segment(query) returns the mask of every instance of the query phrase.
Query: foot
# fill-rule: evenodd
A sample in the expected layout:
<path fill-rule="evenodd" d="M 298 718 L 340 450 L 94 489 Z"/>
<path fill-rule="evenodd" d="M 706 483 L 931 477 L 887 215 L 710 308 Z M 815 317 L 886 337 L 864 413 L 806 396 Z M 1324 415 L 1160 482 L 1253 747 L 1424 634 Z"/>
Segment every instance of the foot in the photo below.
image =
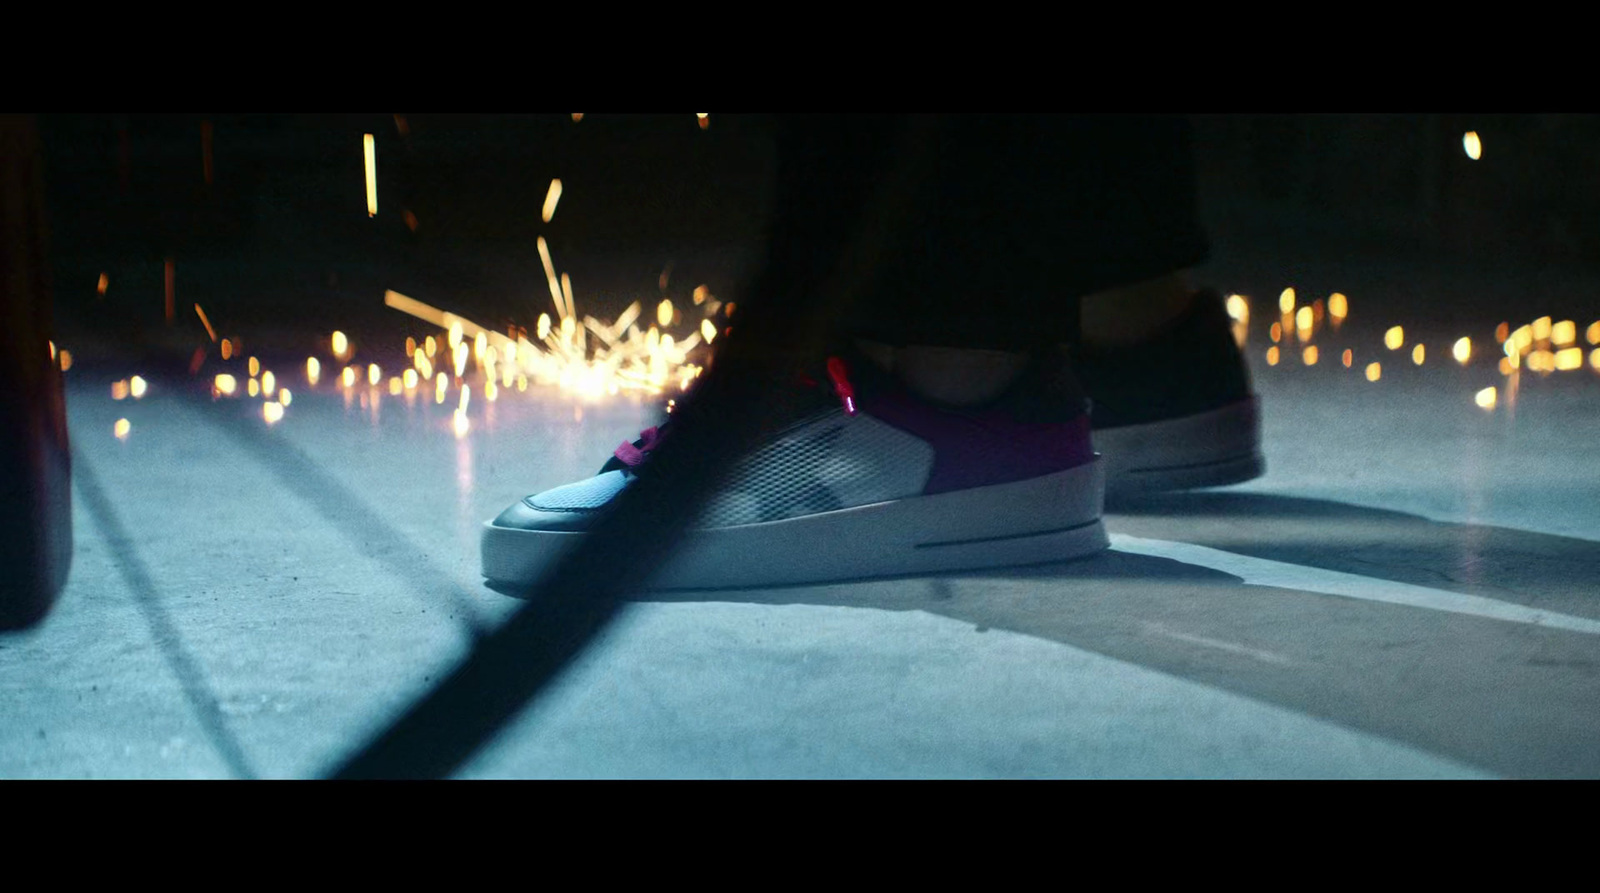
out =
<path fill-rule="evenodd" d="M 1118 345 L 1082 344 L 1072 348 L 1073 370 L 1090 396 L 1094 444 L 1105 460 L 1108 501 L 1149 493 L 1240 483 L 1263 475 L 1258 397 L 1253 393 L 1246 361 L 1234 338 L 1222 296 L 1210 290 L 1197 293 L 1187 309 L 1157 331 L 1136 342 Z"/>
<path fill-rule="evenodd" d="M 1092 452 L 1083 398 L 1063 365 L 1034 364 L 998 399 L 982 407 L 954 409 L 922 399 L 863 359 L 830 359 L 818 373 L 787 385 L 804 391 L 790 423 L 770 435 L 734 468 L 654 582 L 653 588 L 697 588 L 783 585 L 1058 561 L 1094 554 L 1108 545 L 1100 519 L 1103 487 L 1099 463 Z M 621 446 L 595 477 L 529 496 L 486 524 L 482 547 L 484 576 L 497 584 L 533 580 L 600 517 L 616 495 L 633 482 L 662 438 L 671 437 L 671 422 Z"/>

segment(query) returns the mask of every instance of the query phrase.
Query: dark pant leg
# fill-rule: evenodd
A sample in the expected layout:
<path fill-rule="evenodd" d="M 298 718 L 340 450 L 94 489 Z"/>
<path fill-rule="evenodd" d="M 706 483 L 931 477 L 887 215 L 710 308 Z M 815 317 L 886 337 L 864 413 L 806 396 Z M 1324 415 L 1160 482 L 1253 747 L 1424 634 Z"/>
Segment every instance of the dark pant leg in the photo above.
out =
<path fill-rule="evenodd" d="M 946 116 L 931 127 L 915 127 L 904 118 L 850 116 L 784 120 L 779 130 L 779 180 L 775 194 L 771 271 L 788 271 L 797 281 L 818 282 L 853 234 L 861 216 L 910 150 L 927 152 L 927 163 L 914 178 L 916 195 L 880 242 L 870 285 L 839 320 L 840 332 L 901 344 L 911 343 L 1006 349 L 1077 338 L 1079 300 L 1086 294 L 1155 277 L 1202 262 L 1209 246 L 1198 220 L 1189 124 L 1181 117 L 1101 116 Z"/>

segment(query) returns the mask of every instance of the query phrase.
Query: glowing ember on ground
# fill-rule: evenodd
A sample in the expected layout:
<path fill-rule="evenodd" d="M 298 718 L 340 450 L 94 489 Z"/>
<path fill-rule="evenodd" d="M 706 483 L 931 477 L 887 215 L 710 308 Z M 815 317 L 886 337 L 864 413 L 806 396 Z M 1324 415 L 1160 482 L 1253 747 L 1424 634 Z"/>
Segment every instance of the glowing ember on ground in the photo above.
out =
<path fill-rule="evenodd" d="M 1344 294 L 1335 292 L 1328 299 L 1328 312 L 1334 321 L 1335 326 L 1342 322 L 1348 313 L 1348 299 Z"/>
<path fill-rule="evenodd" d="M 1402 326 L 1394 326 L 1387 330 L 1384 337 L 1384 342 L 1387 348 L 1391 350 L 1399 349 L 1404 343 L 1404 332 Z"/>
<path fill-rule="evenodd" d="M 108 277 L 106 273 L 101 273 L 99 276 L 97 286 L 97 294 L 102 296 L 107 293 L 108 285 Z"/>
<path fill-rule="evenodd" d="M 1487 410 L 1493 410 L 1497 403 L 1497 390 L 1494 386 L 1490 386 L 1481 390 L 1476 393 L 1475 398 L 1477 405 Z"/>

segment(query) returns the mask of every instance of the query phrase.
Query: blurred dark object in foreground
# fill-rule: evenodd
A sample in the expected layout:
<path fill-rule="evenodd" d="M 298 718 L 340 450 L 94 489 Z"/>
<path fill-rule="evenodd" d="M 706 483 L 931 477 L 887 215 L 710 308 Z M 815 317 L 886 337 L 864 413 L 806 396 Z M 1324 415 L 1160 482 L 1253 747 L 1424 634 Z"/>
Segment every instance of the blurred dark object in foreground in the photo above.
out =
<path fill-rule="evenodd" d="M 0 630 L 33 626 L 47 614 L 65 582 L 72 556 L 70 464 L 61 373 L 50 346 L 53 337 L 50 286 L 45 245 L 44 198 L 37 133 L 32 117 L 0 116 L 0 341 L 0 512 Z"/>

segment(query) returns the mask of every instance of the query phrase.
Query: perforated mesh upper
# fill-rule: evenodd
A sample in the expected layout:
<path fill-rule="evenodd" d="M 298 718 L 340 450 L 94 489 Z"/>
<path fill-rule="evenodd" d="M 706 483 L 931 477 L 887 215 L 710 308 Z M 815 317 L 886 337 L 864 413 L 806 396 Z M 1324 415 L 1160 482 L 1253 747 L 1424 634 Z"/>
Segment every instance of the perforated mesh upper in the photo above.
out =
<path fill-rule="evenodd" d="M 790 431 L 743 459 L 702 515 L 703 526 L 723 526 L 767 522 L 917 495 L 926 482 L 935 456 L 932 447 L 922 440 L 864 414 L 850 417 L 835 411 Z"/>

